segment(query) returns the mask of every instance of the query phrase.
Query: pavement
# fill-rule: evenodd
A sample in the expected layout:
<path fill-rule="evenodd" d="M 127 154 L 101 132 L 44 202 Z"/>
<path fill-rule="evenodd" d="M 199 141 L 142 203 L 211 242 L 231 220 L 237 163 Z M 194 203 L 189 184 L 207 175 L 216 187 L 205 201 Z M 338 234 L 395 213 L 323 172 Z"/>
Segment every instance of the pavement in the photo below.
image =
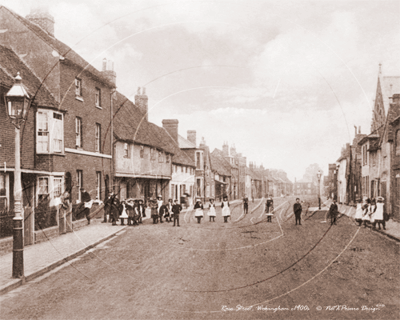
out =
<path fill-rule="evenodd" d="M 38 277 L 73 259 L 106 240 L 114 236 L 119 232 L 127 227 L 119 225 L 113 226 L 109 223 L 92 223 L 92 224 L 73 232 L 65 234 L 41 243 L 24 247 L 24 270 L 25 278 L 21 279 L 16 279 L 12 278 L 12 252 L 4 255 L 0 257 L 0 294 L 3 294 L 16 288 L 21 285 Z"/>
<path fill-rule="evenodd" d="M 400 242 L 400 223 L 391 219 L 388 221 L 386 221 L 386 230 L 381 229 L 381 230 L 375 228 L 374 229 L 372 224 L 367 224 L 367 227 L 373 229 L 371 230 L 375 231 L 392 239 Z M 338 208 L 340 213 L 354 219 L 355 213 L 356 213 L 356 209 L 355 207 L 343 204 L 338 204 Z M 325 204 L 328 206 L 325 208 L 321 208 L 321 210 L 329 210 L 329 206 L 331 202 Z M 317 206 L 316 208 L 309 208 L 309 211 L 313 211 L 310 209 L 318 210 Z"/>
<path fill-rule="evenodd" d="M 12 268 L 13 252 L 0 256 L 0 295 L 8 292 L 20 286 L 26 282 L 34 279 L 44 274 L 77 257 L 92 248 L 116 235 L 119 232 L 128 226 L 122 225 L 113 226 L 109 223 L 97 223 L 104 218 L 92 219 L 94 223 L 71 233 L 68 233 L 41 243 L 24 247 L 24 271 L 25 277 L 22 279 L 16 279 L 12 278 Z M 241 200 L 234 200 L 229 203 L 236 204 L 241 202 Z M 181 213 L 185 213 L 193 208 L 183 209 Z M 149 215 L 142 220 L 150 219 Z M 220 206 L 219 202 L 215 205 Z"/>

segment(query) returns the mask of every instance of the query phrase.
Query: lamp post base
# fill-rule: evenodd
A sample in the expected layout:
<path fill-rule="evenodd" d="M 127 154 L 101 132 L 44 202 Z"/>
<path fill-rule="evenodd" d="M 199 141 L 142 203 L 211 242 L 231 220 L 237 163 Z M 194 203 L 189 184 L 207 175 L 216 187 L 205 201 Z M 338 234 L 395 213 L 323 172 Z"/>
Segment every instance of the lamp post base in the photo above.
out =
<path fill-rule="evenodd" d="M 24 278 L 24 274 L 23 251 L 23 217 L 14 217 L 13 220 L 13 265 L 12 278 Z"/>

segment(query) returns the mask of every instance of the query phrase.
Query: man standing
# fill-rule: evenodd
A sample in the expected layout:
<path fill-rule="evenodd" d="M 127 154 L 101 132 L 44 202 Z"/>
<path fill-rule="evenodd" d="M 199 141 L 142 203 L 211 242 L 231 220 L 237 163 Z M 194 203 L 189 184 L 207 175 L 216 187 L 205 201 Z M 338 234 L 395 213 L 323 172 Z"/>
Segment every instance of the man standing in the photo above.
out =
<path fill-rule="evenodd" d="M 111 192 L 104 203 L 104 219 L 102 223 L 106 223 L 112 220 L 111 217 L 111 208 L 113 200 L 113 193 Z"/>
<path fill-rule="evenodd" d="M 248 204 L 249 200 L 247 196 L 245 195 L 243 199 L 243 204 L 244 214 L 247 214 L 248 212 Z"/>
<path fill-rule="evenodd" d="M 335 224 L 336 226 L 336 222 L 338 211 L 337 201 L 338 200 L 334 199 L 331 205 L 329 210 L 329 214 L 331 218 L 331 225 Z"/>
<path fill-rule="evenodd" d="M 89 225 L 90 223 L 90 214 L 91 202 L 91 198 L 88 192 L 83 188 L 81 188 L 81 197 L 83 204 L 84 202 L 84 207 L 83 211 L 85 215 Z"/>
<path fill-rule="evenodd" d="M 181 209 L 182 211 L 182 207 L 179 203 L 178 205 L 177 199 L 174 200 L 174 205 L 172 206 L 173 218 L 174 223 L 173 225 L 174 227 L 176 222 L 178 227 L 179 227 L 179 216 Z"/>
<path fill-rule="evenodd" d="M 301 224 L 301 217 L 302 207 L 300 203 L 300 199 L 298 198 L 296 198 L 296 202 L 293 207 L 293 210 L 295 215 L 296 223 L 295 225 L 299 224 L 300 226 Z"/>
<path fill-rule="evenodd" d="M 167 213 L 168 217 L 167 218 L 167 222 L 172 222 L 173 214 L 172 209 L 173 205 L 171 197 L 169 200 L 168 198 L 168 202 L 166 206 Z M 169 216 L 169 221 L 168 219 Z"/>

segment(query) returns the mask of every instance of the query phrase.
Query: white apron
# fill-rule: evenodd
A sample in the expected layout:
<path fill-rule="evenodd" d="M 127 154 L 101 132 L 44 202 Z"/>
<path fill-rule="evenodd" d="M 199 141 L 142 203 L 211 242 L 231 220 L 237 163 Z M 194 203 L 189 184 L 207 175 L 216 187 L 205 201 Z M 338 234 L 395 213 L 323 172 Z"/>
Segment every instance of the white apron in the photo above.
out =
<path fill-rule="evenodd" d="M 163 204 L 163 201 L 161 200 L 157 200 L 158 207 L 157 210 L 158 215 L 160 216 L 160 209 Z"/>
<path fill-rule="evenodd" d="M 374 220 L 377 221 L 383 221 L 384 219 L 384 203 L 380 203 L 378 202 L 376 206 L 377 206 L 377 208 L 374 214 Z"/>
<path fill-rule="evenodd" d="M 370 207 L 371 207 L 369 204 L 368 208 L 363 210 L 363 216 L 362 220 L 365 221 L 370 221 L 369 212 L 370 214 Z M 366 214 L 365 212 L 366 210 Z"/>
<path fill-rule="evenodd" d="M 208 213 L 208 216 L 213 217 L 217 216 L 216 215 L 215 206 L 215 204 L 211 205 L 210 205 Z"/>
<path fill-rule="evenodd" d="M 370 222 L 373 223 L 374 223 L 375 219 L 374 214 L 375 216 L 375 212 L 374 212 L 376 208 L 376 205 L 371 205 L 369 209 L 370 218 Z"/>
<path fill-rule="evenodd" d="M 358 203 L 357 206 L 355 215 L 355 219 L 357 220 L 359 219 L 360 221 L 363 217 L 363 212 L 362 205 L 363 205 L 362 203 Z"/>
<path fill-rule="evenodd" d="M 224 202 L 226 201 L 223 202 L 224 206 L 222 209 L 222 216 L 230 216 L 230 209 L 228 205 L 228 202 Z"/>
<path fill-rule="evenodd" d="M 203 211 L 201 208 L 197 208 L 196 210 L 195 208 L 195 217 L 202 217 L 204 216 Z"/>

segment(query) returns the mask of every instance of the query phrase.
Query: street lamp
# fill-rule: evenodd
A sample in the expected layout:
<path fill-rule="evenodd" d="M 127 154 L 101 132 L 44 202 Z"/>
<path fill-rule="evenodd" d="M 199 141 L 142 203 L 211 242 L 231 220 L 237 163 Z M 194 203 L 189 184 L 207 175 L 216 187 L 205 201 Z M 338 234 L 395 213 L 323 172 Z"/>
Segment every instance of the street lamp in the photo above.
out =
<path fill-rule="evenodd" d="M 13 219 L 13 265 L 12 278 L 24 278 L 23 248 L 23 212 L 21 190 L 22 192 L 21 183 L 20 154 L 20 127 L 26 118 L 30 103 L 30 97 L 26 89 L 22 83 L 22 78 L 18 72 L 14 84 L 5 96 L 6 109 L 9 117 L 15 128 L 15 159 L 14 182 L 14 209 L 15 215 Z"/>
<path fill-rule="evenodd" d="M 318 182 L 318 197 L 319 209 L 321 209 L 321 205 L 320 190 L 320 181 L 322 174 L 321 170 L 318 170 L 317 174 Z"/>

